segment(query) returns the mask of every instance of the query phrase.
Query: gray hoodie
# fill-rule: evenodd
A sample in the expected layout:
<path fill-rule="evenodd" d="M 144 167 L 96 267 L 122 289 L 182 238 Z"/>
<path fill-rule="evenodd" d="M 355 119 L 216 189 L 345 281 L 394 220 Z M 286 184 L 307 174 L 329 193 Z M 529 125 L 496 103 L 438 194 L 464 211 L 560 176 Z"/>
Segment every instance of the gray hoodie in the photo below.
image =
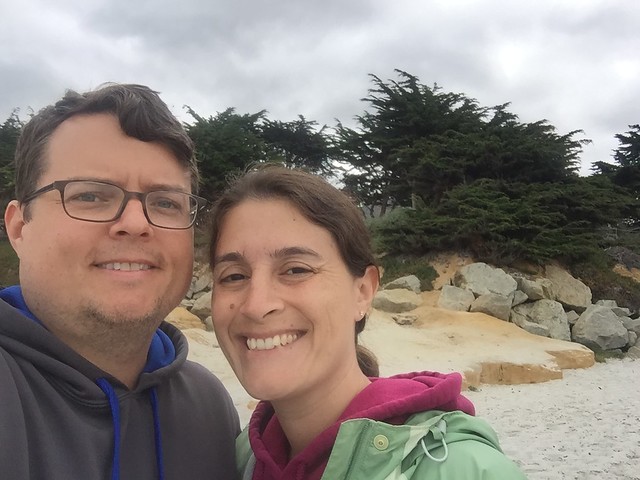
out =
<path fill-rule="evenodd" d="M 175 326 L 163 323 L 154 338 L 147 365 L 135 389 L 131 390 L 69 348 L 35 320 L 25 307 L 19 290 L 0 292 L 0 303 L 0 478 L 14 480 L 120 479 L 125 480 L 214 480 L 235 479 L 234 441 L 239 431 L 238 415 L 230 398 L 220 381 L 203 367 L 187 360 L 188 341 Z"/>

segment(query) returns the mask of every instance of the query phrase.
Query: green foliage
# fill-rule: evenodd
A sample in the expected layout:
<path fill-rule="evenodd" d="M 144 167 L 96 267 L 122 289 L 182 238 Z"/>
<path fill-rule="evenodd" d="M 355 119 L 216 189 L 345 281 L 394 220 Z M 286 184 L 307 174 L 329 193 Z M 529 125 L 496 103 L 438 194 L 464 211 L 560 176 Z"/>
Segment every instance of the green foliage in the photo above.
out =
<path fill-rule="evenodd" d="M 576 177 L 582 145 L 589 140 L 574 140 L 579 130 L 563 135 L 557 135 L 554 127 L 543 120 L 526 124 L 518 123 L 516 116 L 506 111 L 507 104 L 494 107 L 480 107 L 476 101 L 461 94 L 443 92 L 438 86 L 430 87 L 420 84 L 418 78 L 405 72 L 396 70 L 401 80 L 384 81 L 372 74 L 373 86 L 364 100 L 372 109 L 357 117 L 360 129 L 356 130 L 337 124 L 336 149 L 338 158 L 352 165 L 355 170 L 345 178 L 345 184 L 366 203 L 374 202 L 384 208 L 396 205 L 409 206 L 416 194 L 428 205 L 437 206 L 447 192 L 483 179 L 489 179 L 504 182 L 554 182 Z"/>
<path fill-rule="evenodd" d="M 581 263 L 576 264 L 571 268 L 572 274 L 579 278 L 591 289 L 594 302 L 601 299 L 606 299 L 615 300 L 617 304 L 629 308 L 634 311 L 640 311 L 640 283 L 630 278 L 621 276 L 612 270 L 613 265 L 611 260 L 603 259 L 599 262 Z"/>
<path fill-rule="evenodd" d="M 261 138 L 258 123 L 264 116 L 264 111 L 253 114 L 236 115 L 234 108 L 230 108 L 212 117 L 204 118 L 196 114 L 191 108 L 187 107 L 187 111 L 196 120 L 192 125 L 186 124 L 186 130 L 196 145 L 196 153 L 202 178 L 201 195 L 210 200 L 214 199 L 225 187 L 227 178 L 230 174 L 244 170 L 251 164 L 267 160 L 265 141 Z"/>
<path fill-rule="evenodd" d="M 383 278 L 382 283 L 387 283 L 399 277 L 410 275 L 414 275 L 421 281 L 421 291 L 429 291 L 433 290 L 433 283 L 438 276 L 438 274 L 433 267 L 429 264 L 427 259 L 423 257 L 399 256 L 384 255 L 379 261 L 380 265 L 383 269 Z"/>
<path fill-rule="evenodd" d="M 19 282 L 18 276 L 19 268 L 19 260 L 8 240 L 4 238 L 0 238 L 0 288 L 20 283 Z"/>
<path fill-rule="evenodd" d="M 7 202 L 12 198 L 14 189 L 14 167 L 13 160 L 18 138 L 22 129 L 23 123 L 18 116 L 18 110 L 16 109 L 11 114 L 7 120 L 0 126 L 0 206 L 4 207 Z"/>
<path fill-rule="evenodd" d="M 291 167 L 303 168 L 314 173 L 329 173 L 331 169 L 329 158 L 329 143 L 325 131 L 326 125 L 317 130 L 317 121 L 307 121 L 301 114 L 296 121 L 288 122 L 273 121 L 265 119 L 260 128 L 260 136 L 264 140 L 268 152 L 273 159 L 282 161 L 286 166 Z"/>
<path fill-rule="evenodd" d="M 525 260 L 540 263 L 553 259 L 560 259 L 570 264 L 581 261 L 604 259 L 603 247 L 607 244 L 598 231 L 613 218 L 620 218 L 637 202 L 621 191 L 616 191 L 607 179 L 574 177 L 562 182 L 547 184 L 534 184 L 508 183 L 484 178 L 468 185 L 455 187 L 445 194 L 437 207 L 429 206 L 417 209 L 398 209 L 382 218 L 370 222 L 376 249 L 394 254 L 407 254 L 422 255 L 432 251 L 451 250 L 468 250 L 476 259 L 496 264 L 509 264 L 517 260 Z"/>

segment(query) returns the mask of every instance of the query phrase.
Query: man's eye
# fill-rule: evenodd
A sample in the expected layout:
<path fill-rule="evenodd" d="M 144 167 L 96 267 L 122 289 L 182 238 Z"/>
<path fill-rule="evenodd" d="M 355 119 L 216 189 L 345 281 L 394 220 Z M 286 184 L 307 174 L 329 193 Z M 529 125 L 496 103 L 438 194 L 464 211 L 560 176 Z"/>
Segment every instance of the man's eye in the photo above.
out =
<path fill-rule="evenodd" d="M 177 202 L 173 201 L 169 199 L 156 199 L 153 204 L 153 208 L 165 210 L 181 210 L 183 209 L 182 205 Z"/>
<path fill-rule="evenodd" d="M 312 271 L 311 269 L 304 267 L 290 267 L 292 268 L 288 268 L 285 272 L 286 275 L 301 275 L 309 273 L 313 272 Z"/>
<path fill-rule="evenodd" d="M 103 196 L 97 194 L 93 192 L 82 192 L 84 193 L 79 193 L 72 196 L 66 199 L 67 202 L 73 202 L 92 203 L 102 201 L 108 201 L 108 199 Z"/>

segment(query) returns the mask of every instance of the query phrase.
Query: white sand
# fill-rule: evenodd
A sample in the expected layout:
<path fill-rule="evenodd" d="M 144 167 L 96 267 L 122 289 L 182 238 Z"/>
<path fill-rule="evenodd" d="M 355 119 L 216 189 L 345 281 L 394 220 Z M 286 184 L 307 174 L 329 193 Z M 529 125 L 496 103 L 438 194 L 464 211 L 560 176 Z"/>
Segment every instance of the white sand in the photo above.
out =
<path fill-rule="evenodd" d="M 497 431 L 505 453 L 519 464 L 531 480 L 564 479 L 603 479 L 640 480 L 640 361 L 611 360 L 584 370 L 565 370 L 563 379 L 538 384 L 481 386 L 478 392 L 464 392 L 476 405 L 477 415 L 486 418 Z"/>

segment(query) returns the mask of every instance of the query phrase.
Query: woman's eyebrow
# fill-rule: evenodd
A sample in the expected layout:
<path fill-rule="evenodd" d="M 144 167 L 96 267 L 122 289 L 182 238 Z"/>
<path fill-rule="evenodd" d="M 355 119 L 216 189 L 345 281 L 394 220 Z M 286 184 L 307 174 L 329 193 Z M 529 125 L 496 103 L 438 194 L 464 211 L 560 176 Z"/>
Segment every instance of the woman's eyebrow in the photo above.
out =
<path fill-rule="evenodd" d="M 290 247 L 287 247 L 277 250 L 270 256 L 280 259 L 293 256 L 311 256 L 321 260 L 322 257 L 319 253 L 309 248 L 300 246 L 294 246 Z"/>
<path fill-rule="evenodd" d="M 238 262 L 243 261 L 244 257 L 241 253 L 237 252 L 231 252 L 215 257 L 214 256 L 214 260 L 213 264 L 216 265 L 219 263 L 226 262 Z"/>

